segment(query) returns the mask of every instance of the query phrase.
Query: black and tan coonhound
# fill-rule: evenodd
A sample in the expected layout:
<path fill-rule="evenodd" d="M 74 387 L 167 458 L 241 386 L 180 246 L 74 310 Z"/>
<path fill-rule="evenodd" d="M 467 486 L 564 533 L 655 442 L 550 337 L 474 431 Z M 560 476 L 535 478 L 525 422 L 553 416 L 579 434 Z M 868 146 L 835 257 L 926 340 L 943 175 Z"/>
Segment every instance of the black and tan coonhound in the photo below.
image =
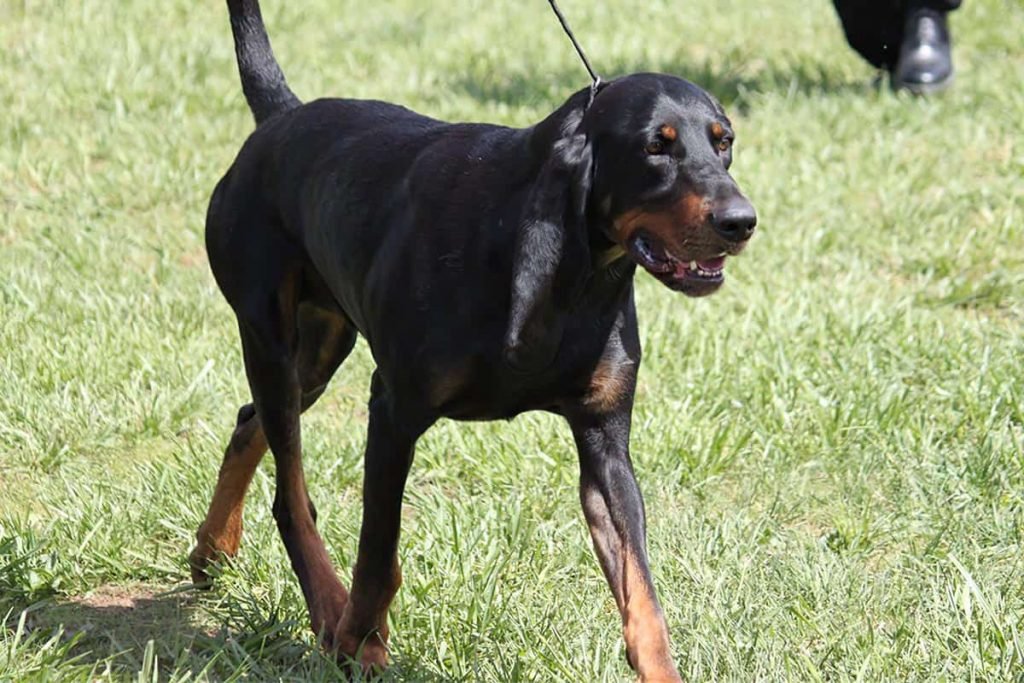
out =
<path fill-rule="evenodd" d="M 663 613 L 656 597 L 645 550 L 645 511 L 629 456 L 631 412 L 641 356 L 632 281 L 637 264 L 671 289 L 693 296 L 709 295 L 722 285 L 725 259 L 742 251 L 755 228 L 755 211 L 729 175 L 734 131 L 719 103 L 694 84 L 665 74 L 634 74 L 604 83 L 588 108 L 589 88 L 579 91 L 537 125 L 522 129 L 485 124 L 445 123 L 384 102 L 325 98 L 303 105 L 288 87 L 271 50 L 256 0 L 228 0 L 242 87 L 258 125 L 213 193 L 207 214 L 206 243 L 213 274 L 237 318 L 253 402 L 240 410 L 209 509 L 190 559 L 195 582 L 206 582 L 209 561 L 238 552 L 244 495 L 268 445 L 277 463 L 273 514 L 306 600 L 313 629 L 329 649 L 357 658 L 364 669 L 386 665 L 387 609 L 401 582 L 397 552 L 403 491 L 417 438 L 438 419 L 491 420 L 540 409 L 564 415 L 576 440 L 580 461 L 580 497 L 593 544 L 623 621 L 628 660 L 643 681 L 679 681 Z M 299 415 L 315 403 L 360 334 L 368 341 L 376 366 L 371 383 L 360 539 L 350 592 L 339 581 L 315 525 L 316 513 L 304 483 Z"/>

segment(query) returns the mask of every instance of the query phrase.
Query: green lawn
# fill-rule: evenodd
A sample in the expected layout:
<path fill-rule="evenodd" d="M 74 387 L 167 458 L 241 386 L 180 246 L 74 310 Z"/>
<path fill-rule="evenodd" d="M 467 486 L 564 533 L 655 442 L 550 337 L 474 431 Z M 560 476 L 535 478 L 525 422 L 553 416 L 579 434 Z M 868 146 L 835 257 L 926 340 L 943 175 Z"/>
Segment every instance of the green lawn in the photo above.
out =
<path fill-rule="evenodd" d="M 760 231 L 714 298 L 688 301 L 639 274 L 638 301 L 645 355 L 634 422 L 633 456 L 648 507 L 651 560 L 681 669 L 693 681 L 1022 681 L 1024 671 L 1024 7 L 1016 0 L 969 0 L 953 18 L 958 83 L 942 97 L 915 100 L 872 87 L 873 72 L 847 48 L 828 0 L 563 1 L 563 8 L 603 75 L 656 69 L 688 77 L 721 97 L 739 133 L 733 173 L 759 210 Z M 238 406 L 248 399 L 234 324 L 206 266 L 201 229 L 208 195 L 252 126 L 237 80 L 226 11 L 221 1 L 1 0 L 0 5 L 0 624 L 0 681 L 337 679 L 340 670 L 314 648 L 300 594 L 271 517 L 272 461 L 260 467 L 249 501 L 242 552 L 209 594 L 188 590 L 186 561 Z M 387 681 L 629 681 L 617 614 L 592 552 L 576 494 L 576 458 L 566 426 L 551 416 L 532 414 L 502 424 L 439 424 L 421 440 L 408 490 L 401 552 L 405 582 L 392 610 L 394 666 Z M 436 117 L 524 125 L 537 121 L 588 80 L 545 2 L 266 1 L 264 9 L 278 56 L 299 96 L 341 95 L 394 100 Z M 370 357 L 362 343 L 304 424 L 309 480 L 323 532 L 347 584 L 355 554 Z"/>

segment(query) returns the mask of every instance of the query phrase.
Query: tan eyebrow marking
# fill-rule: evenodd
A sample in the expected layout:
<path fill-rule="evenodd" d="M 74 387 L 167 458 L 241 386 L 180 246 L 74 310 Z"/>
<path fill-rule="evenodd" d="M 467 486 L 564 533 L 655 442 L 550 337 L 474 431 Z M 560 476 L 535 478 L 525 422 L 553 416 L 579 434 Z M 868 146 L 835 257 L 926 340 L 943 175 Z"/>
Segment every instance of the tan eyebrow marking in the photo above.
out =
<path fill-rule="evenodd" d="M 674 141 L 677 137 L 677 130 L 670 125 L 664 123 L 659 130 L 660 135 L 665 139 L 669 141 Z"/>
<path fill-rule="evenodd" d="M 720 138 L 725 135 L 725 131 L 723 126 L 718 122 L 714 122 L 711 126 L 711 132 L 712 136 L 716 138 Z"/>

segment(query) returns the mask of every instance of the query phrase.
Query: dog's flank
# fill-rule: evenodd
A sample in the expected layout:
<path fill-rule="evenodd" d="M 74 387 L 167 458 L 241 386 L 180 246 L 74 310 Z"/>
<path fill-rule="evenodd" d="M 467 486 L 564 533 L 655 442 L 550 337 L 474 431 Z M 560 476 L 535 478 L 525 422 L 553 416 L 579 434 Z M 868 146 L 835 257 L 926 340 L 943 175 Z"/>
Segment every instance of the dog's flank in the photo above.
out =
<path fill-rule="evenodd" d="M 205 583 L 209 562 L 238 551 L 244 494 L 267 444 L 276 462 L 275 520 L 307 604 L 312 627 L 325 646 L 371 670 L 387 664 L 387 610 L 402 580 L 397 555 L 403 493 L 418 438 L 441 417 L 468 420 L 509 418 L 528 410 L 549 410 L 567 419 L 579 452 L 581 500 L 597 554 L 622 619 L 628 660 L 645 682 L 681 680 L 670 654 L 668 631 L 647 563 L 644 509 L 628 452 L 631 416 L 641 352 L 631 280 L 638 264 L 669 287 L 694 297 L 709 294 L 723 285 L 725 259 L 742 251 L 754 228 L 755 212 L 727 171 L 732 159 L 732 127 L 719 105 L 702 89 L 677 77 L 637 73 L 601 84 L 589 109 L 590 88 L 581 89 L 542 121 L 528 128 L 442 122 L 385 102 L 327 98 L 300 105 L 275 62 L 255 0 L 229 0 L 242 84 L 258 125 L 214 191 L 207 214 L 206 245 L 214 277 L 237 318 L 253 406 L 242 410 L 191 559 L 194 580 Z M 339 582 L 316 526 L 316 512 L 304 482 L 299 416 L 316 402 L 361 335 L 367 340 L 376 365 L 371 382 L 360 539 L 350 592 Z"/>

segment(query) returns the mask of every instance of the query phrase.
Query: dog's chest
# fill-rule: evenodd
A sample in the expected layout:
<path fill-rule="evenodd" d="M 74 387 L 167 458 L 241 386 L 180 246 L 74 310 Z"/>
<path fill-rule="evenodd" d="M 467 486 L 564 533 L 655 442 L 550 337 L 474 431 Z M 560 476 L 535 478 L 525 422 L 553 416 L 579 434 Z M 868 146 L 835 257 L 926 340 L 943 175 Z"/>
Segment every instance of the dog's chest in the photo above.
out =
<path fill-rule="evenodd" d="M 482 356 L 455 358 L 435 366 L 424 378 L 427 398 L 432 408 L 445 417 L 468 420 L 506 419 L 530 410 L 561 410 L 568 405 L 580 405 L 596 411 L 612 410 L 633 392 L 639 354 L 630 352 L 630 345 L 623 342 L 621 325 L 596 328 L 592 325 L 568 330 L 553 363 L 539 371 L 525 372 L 513 368 L 503 361 L 499 352 Z"/>

